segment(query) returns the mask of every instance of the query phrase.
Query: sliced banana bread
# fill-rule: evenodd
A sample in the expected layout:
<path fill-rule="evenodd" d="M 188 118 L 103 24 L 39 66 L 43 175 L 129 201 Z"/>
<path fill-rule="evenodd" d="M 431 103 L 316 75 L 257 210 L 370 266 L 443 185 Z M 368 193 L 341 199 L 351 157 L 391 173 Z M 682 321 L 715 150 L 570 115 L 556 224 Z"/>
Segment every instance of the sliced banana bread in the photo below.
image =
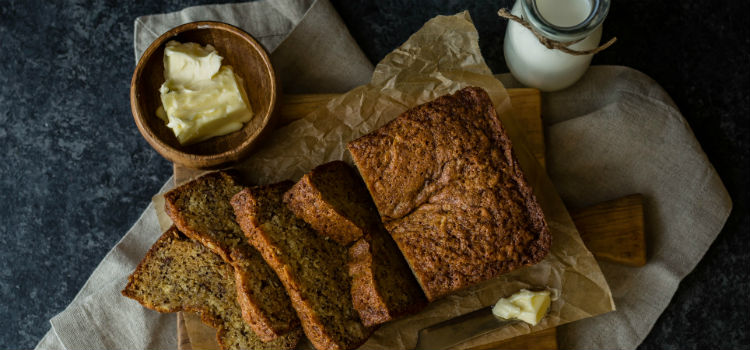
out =
<path fill-rule="evenodd" d="M 342 161 L 334 161 L 317 167 L 307 174 L 288 191 L 284 194 L 284 201 L 293 212 L 308 223 L 320 233 L 344 245 L 355 242 L 349 249 L 349 270 L 352 281 L 351 293 L 354 307 L 358 312 L 364 325 L 369 327 L 389 321 L 405 315 L 417 312 L 426 305 L 426 299 L 398 248 L 382 227 L 379 216 L 362 180 L 352 168 Z"/>
<path fill-rule="evenodd" d="M 269 341 L 299 326 L 299 321 L 292 307 L 289 299 L 278 277 L 263 259 L 259 252 L 248 243 L 236 221 L 230 202 L 231 197 L 242 189 L 233 176 L 225 172 L 214 172 L 182 185 L 165 194 L 165 210 L 180 230 L 192 239 L 200 242 L 219 255 L 235 269 L 237 292 L 243 317 L 255 332 L 265 341 Z"/>
<path fill-rule="evenodd" d="M 347 249 L 331 240 L 325 239 L 319 235 L 306 223 L 297 217 L 282 201 L 283 194 L 294 184 L 289 181 L 273 185 L 253 187 L 243 190 L 231 199 L 239 223 L 249 240 L 261 253 L 270 266 L 275 270 L 285 287 L 299 316 L 306 335 L 316 349 L 332 349 L 337 350 L 352 349 L 364 343 L 371 333 L 371 329 L 364 326 L 352 304 L 350 296 L 350 281 L 347 270 Z"/>
<path fill-rule="evenodd" d="M 351 293 L 354 306 L 366 326 L 372 326 L 384 323 L 408 315 L 417 313 L 428 304 L 425 296 L 396 245 L 384 229 L 376 229 L 369 232 L 349 248 L 349 272 L 352 279 Z"/>
<path fill-rule="evenodd" d="M 262 341 L 243 319 L 237 300 L 233 269 L 218 256 L 199 243 L 188 239 L 173 226 L 161 236 L 148 252 L 131 276 L 122 294 L 137 301 L 147 308 L 162 312 L 186 311 L 200 313 L 203 322 L 217 330 L 217 340 L 222 349 L 294 349 L 303 334 L 300 330 L 292 331 L 269 342 Z"/>
<path fill-rule="evenodd" d="M 360 238 L 372 223 L 372 219 L 378 217 L 369 195 L 360 177 L 345 163 L 341 161 L 334 161 L 319 166 L 303 176 L 284 196 L 284 201 L 293 212 L 308 223 L 319 233 L 332 239 L 343 245 L 348 245 Z"/>
<path fill-rule="evenodd" d="M 488 94 L 480 88 L 469 87 L 408 110 L 382 127 L 349 143 L 348 148 L 370 192 L 385 225 L 413 270 L 428 299 L 433 300 L 452 292 L 541 261 L 549 251 L 551 238 L 543 213 L 513 153 L 512 144 L 503 127 Z"/>
<path fill-rule="evenodd" d="M 231 252 L 234 248 L 246 246 L 246 241 L 242 232 L 234 219 L 234 214 L 229 201 L 233 195 L 240 191 L 243 187 L 239 185 L 233 175 L 227 172 L 221 171 L 207 174 L 165 193 L 165 211 L 181 231 L 192 239 L 199 241 L 223 258 L 226 262 L 231 262 Z"/>

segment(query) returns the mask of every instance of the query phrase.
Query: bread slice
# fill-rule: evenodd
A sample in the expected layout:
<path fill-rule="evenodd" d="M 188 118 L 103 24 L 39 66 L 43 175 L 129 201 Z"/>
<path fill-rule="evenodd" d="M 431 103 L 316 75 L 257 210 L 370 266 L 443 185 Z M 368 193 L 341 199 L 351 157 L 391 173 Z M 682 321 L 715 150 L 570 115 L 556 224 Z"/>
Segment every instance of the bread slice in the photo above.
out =
<path fill-rule="evenodd" d="M 288 191 L 284 194 L 284 201 L 293 212 L 322 234 L 344 245 L 355 242 L 349 249 L 349 272 L 352 279 L 351 293 L 353 304 L 365 326 L 372 326 L 390 321 L 399 317 L 417 312 L 426 305 L 426 299 L 400 252 L 381 224 L 379 216 L 363 182 L 353 169 L 342 161 L 335 161 L 318 166 L 307 174 Z"/>
<path fill-rule="evenodd" d="M 372 230 L 349 248 L 349 272 L 352 279 L 351 293 L 354 306 L 358 312 L 365 326 L 373 326 L 397 319 L 404 316 L 417 313 L 427 305 L 425 296 L 396 245 L 384 229 Z"/>
<path fill-rule="evenodd" d="M 202 243 L 223 258 L 226 262 L 231 262 L 231 251 L 238 247 L 242 247 L 247 245 L 242 232 L 234 219 L 234 214 L 229 201 L 233 195 L 240 191 L 243 187 L 239 185 L 233 175 L 227 172 L 220 171 L 207 174 L 167 192 L 164 196 L 165 200 L 165 210 L 178 228 L 189 237 Z"/>
<path fill-rule="evenodd" d="M 202 321 L 217 330 L 217 340 L 222 349 L 294 349 L 302 335 L 300 330 L 290 332 L 270 342 L 263 342 L 242 318 L 236 296 L 233 269 L 218 256 L 199 243 L 188 239 L 173 226 L 161 236 L 151 248 L 130 277 L 122 294 L 137 301 L 147 308 L 161 312 L 169 312 L 186 311 L 200 313 Z"/>
<path fill-rule="evenodd" d="M 288 182 L 245 189 L 231 199 L 239 223 L 251 243 L 260 251 L 264 258 L 276 272 L 284 285 L 300 318 L 306 336 L 317 349 L 331 349 L 335 350 L 352 349 L 362 344 L 371 335 L 371 330 L 363 325 L 353 305 L 349 294 L 350 282 L 346 267 L 347 249 L 331 240 L 325 239 L 319 235 L 306 223 L 294 215 L 282 201 L 282 196 L 294 183 Z"/>
<path fill-rule="evenodd" d="M 165 194 L 165 209 L 178 228 L 190 238 L 200 242 L 219 255 L 234 268 L 238 297 L 243 316 L 252 329 L 265 341 L 270 341 L 298 327 L 299 321 L 292 307 L 289 299 L 278 277 L 263 259 L 259 252 L 250 245 L 235 220 L 230 201 L 231 197 L 242 189 L 231 174 L 224 172 L 214 172 L 187 183 Z"/>
<path fill-rule="evenodd" d="M 551 238 L 543 213 L 513 154 L 512 144 L 505 131 L 486 92 L 479 88 L 470 87 L 408 110 L 382 127 L 348 144 L 349 151 L 370 192 L 385 225 L 414 272 L 430 302 L 452 292 L 541 261 L 549 251 Z"/>
<path fill-rule="evenodd" d="M 378 217 L 367 190 L 358 175 L 345 163 L 341 161 L 334 161 L 319 166 L 303 176 L 284 196 L 284 201 L 293 212 L 321 234 L 330 238 L 343 245 L 348 245 L 362 237 L 367 228 L 372 225 L 372 219 Z"/>

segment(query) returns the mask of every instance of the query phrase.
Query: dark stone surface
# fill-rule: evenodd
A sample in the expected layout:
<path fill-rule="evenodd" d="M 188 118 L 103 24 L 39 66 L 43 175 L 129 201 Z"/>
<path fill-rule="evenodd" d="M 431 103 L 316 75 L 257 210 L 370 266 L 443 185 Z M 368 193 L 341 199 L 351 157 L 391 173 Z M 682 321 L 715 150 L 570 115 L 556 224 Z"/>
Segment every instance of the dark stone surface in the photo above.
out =
<path fill-rule="evenodd" d="M 132 45 L 133 20 L 140 15 L 171 11 L 211 1 L 165 0 L 139 3 L 111 1 L 0 1 L 0 145 L 3 155 L 0 165 L 0 300 L 0 348 L 32 348 L 50 327 L 47 320 L 65 308 L 104 255 L 130 227 L 171 172 L 171 167 L 143 141 L 132 121 L 128 101 L 129 80 L 134 67 Z M 750 344 L 745 318 L 750 310 L 750 303 L 744 295 L 750 289 L 748 269 L 750 262 L 747 177 L 750 142 L 747 118 L 750 113 L 750 28 L 744 19 L 750 11 L 749 3 L 742 0 L 717 3 L 706 0 L 670 1 L 615 1 L 604 28 L 604 38 L 617 35 L 619 43 L 595 57 L 594 64 L 619 64 L 639 69 L 661 83 L 677 103 L 723 180 L 735 203 L 727 224 L 700 264 L 685 280 L 641 348 L 739 348 Z M 506 72 L 502 49 L 505 24 L 494 15 L 497 9 L 511 1 L 349 1 L 332 1 L 368 57 L 375 63 L 433 16 L 469 9 L 480 34 L 480 43 L 487 62 L 496 73 Z"/>

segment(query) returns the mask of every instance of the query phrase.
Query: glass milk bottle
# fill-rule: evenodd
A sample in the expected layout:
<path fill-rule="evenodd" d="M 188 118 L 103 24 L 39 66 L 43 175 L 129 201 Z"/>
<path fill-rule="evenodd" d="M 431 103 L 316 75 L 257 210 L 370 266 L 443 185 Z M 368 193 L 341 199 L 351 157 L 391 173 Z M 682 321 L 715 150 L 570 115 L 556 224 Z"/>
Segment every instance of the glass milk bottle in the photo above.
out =
<path fill-rule="evenodd" d="M 513 76 L 524 85 L 537 88 L 543 91 L 555 91 L 568 87 L 580 79 L 590 64 L 593 54 L 577 55 L 546 47 L 529 29 L 514 21 L 509 20 L 504 41 L 504 53 L 507 64 Z M 512 14 L 523 19 L 542 37 L 562 43 L 576 42 L 566 47 L 573 50 L 580 51 L 592 50 L 598 47 L 602 33 L 602 24 L 609 9 L 610 0 L 517 0 L 511 11 Z"/>

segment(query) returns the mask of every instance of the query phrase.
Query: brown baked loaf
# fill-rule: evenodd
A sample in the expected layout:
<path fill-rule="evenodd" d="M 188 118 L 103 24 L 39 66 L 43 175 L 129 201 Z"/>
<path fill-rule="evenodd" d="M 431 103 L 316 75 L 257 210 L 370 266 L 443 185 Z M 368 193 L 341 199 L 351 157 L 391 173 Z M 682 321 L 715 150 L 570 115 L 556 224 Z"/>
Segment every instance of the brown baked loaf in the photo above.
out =
<path fill-rule="evenodd" d="M 348 144 L 348 148 L 370 192 L 385 225 L 411 267 L 427 297 L 431 301 L 454 291 L 540 261 L 546 256 L 550 246 L 550 234 L 542 212 L 513 154 L 511 141 L 506 134 L 487 93 L 479 88 L 470 87 L 408 110 L 382 127 Z"/>
<path fill-rule="evenodd" d="M 186 311 L 200 313 L 202 321 L 217 330 L 217 340 L 222 349 L 294 349 L 302 335 L 299 329 L 290 332 L 270 342 L 263 342 L 242 318 L 236 296 L 233 269 L 218 256 L 199 243 L 188 239 L 173 226 L 161 236 L 148 252 L 131 276 L 122 294 L 137 301 L 147 308 L 162 312 Z"/>
<path fill-rule="evenodd" d="M 319 166 L 303 176 L 284 196 L 284 201 L 293 212 L 313 227 L 317 232 L 334 240 L 343 245 L 347 245 L 361 238 L 373 217 L 377 217 L 369 195 L 359 177 L 347 164 L 341 161 L 334 161 Z"/>
<path fill-rule="evenodd" d="M 350 282 L 346 268 L 347 252 L 346 248 L 317 234 L 310 226 L 300 219 L 283 203 L 282 196 L 294 183 L 288 182 L 245 189 L 231 199 L 239 223 L 249 240 L 261 253 L 270 266 L 275 270 L 285 287 L 299 316 L 306 336 L 317 349 L 352 349 L 362 344 L 371 335 L 371 330 L 362 324 L 350 298 Z"/>
<path fill-rule="evenodd" d="M 165 194 L 165 209 L 178 228 L 190 238 L 200 242 L 219 255 L 235 269 L 237 294 L 243 316 L 252 329 L 265 341 L 269 341 L 299 326 L 299 321 L 292 307 L 289 299 L 278 277 L 263 259 L 259 252 L 250 245 L 235 220 L 230 198 L 244 187 L 237 184 L 233 176 L 225 172 L 214 172 L 187 183 Z"/>
<path fill-rule="evenodd" d="M 344 245 L 356 241 L 349 249 L 349 272 L 352 279 L 351 291 L 353 304 L 360 316 L 364 325 L 369 327 L 417 312 L 426 305 L 426 300 L 412 273 L 392 239 L 385 233 L 374 205 L 361 179 L 352 168 L 342 161 L 335 161 L 318 166 L 307 174 L 288 191 L 284 194 L 284 201 L 291 210 L 320 233 Z"/>

